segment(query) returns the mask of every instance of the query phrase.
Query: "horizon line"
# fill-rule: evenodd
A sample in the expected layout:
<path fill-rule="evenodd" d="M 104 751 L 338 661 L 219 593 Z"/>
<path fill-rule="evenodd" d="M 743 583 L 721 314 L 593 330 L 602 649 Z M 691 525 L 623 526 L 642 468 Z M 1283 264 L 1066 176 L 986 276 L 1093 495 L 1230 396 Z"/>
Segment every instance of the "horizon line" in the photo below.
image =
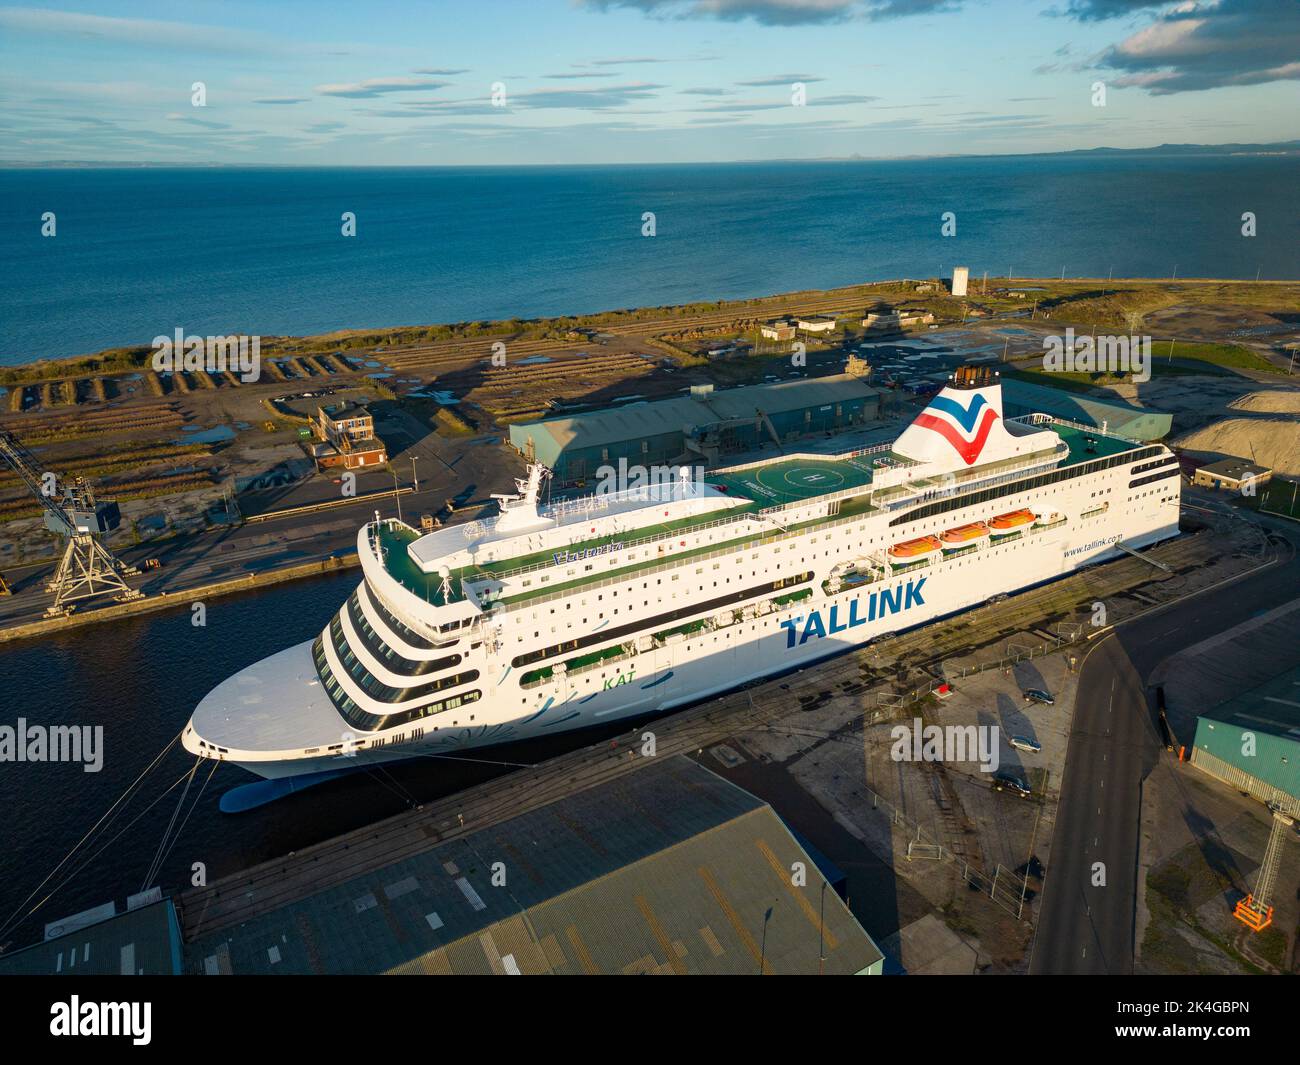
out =
<path fill-rule="evenodd" d="M 1267 151 L 1282 155 L 1300 154 L 1300 139 L 1274 142 L 1225 142 L 1219 143 L 1183 142 L 1128 148 L 1101 145 L 1085 148 L 1065 148 L 1049 151 L 971 152 L 929 153 L 871 156 L 854 153 L 848 155 L 797 157 L 773 157 L 727 160 L 625 161 L 481 163 L 305 163 L 231 162 L 208 160 L 195 161 L 62 159 L 30 160 L 0 159 L 0 169 L 82 168 L 94 169 L 424 169 L 606 167 L 754 165 L 788 163 L 833 163 L 919 161 L 957 159 L 1042 157 L 1098 153 L 1148 154 L 1153 153 L 1171 154 L 1192 149 L 1208 154 L 1218 149 L 1224 154 L 1257 154 Z"/>

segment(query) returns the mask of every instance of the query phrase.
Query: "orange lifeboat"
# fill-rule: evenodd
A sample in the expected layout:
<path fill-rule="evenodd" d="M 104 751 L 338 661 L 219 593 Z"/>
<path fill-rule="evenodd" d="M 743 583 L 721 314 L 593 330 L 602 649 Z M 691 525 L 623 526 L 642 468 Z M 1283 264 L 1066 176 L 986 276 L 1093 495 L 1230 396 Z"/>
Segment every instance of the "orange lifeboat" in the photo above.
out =
<path fill-rule="evenodd" d="M 915 559 L 942 549 L 942 545 L 939 539 L 931 534 L 923 537 L 895 544 L 889 549 L 888 553 L 892 560 L 901 562 Z"/>
<path fill-rule="evenodd" d="M 1033 511 L 1029 509 L 1022 509 L 993 517 L 988 524 L 995 535 L 1011 533 L 1030 525 L 1034 522 L 1036 517 Z"/>
<path fill-rule="evenodd" d="M 989 534 L 989 527 L 983 522 L 975 522 L 944 531 L 941 535 L 941 539 L 945 547 L 952 548 L 964 546 L 975 540 L 985 537 Z"/>

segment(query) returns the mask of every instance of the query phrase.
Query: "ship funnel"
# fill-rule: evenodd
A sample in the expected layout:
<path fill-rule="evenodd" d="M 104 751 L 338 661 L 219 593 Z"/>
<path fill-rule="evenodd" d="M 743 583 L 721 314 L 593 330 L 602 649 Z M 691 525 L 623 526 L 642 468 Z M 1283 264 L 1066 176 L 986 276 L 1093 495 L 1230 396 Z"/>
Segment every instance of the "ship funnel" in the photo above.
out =
<path fill-rule="evenodd" d="M 1050 441 L 1010 433 L 1004 425 L 1001 384 L 998 375 L 986 366 L 962 366 L 956 370 L 948 384 L 936 395 L 896 441 L 892 450 L 908 458 L 950 469 L 962 469 L 978 463 L 984 464 L 1043 449 Z"/>

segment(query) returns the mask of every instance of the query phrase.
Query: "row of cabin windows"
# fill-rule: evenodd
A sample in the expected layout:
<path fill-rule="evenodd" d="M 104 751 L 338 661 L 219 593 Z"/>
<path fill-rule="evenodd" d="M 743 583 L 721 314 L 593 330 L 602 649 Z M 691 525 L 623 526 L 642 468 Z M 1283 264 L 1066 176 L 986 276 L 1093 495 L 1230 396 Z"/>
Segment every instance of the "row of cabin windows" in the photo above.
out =
<path fill-rule="evenodd" d="M 663 627 L 698 614 L 706 613 L 781 589 L 809 582 L 814 575 L 810 570 L 800 574 L 782 578 L 723 595 L 702 603 L 696 603 L 621 626 L 606 628 L 561 643 L 520 654 L 512 659 L 512 665 L 516 668 L 597 644 L 610 642 L 629 635 L 641 635 L 655 628 Z"/>
<path fill-rule="evenodd" d="M 1045 485 L 1093 473 L 1152 455 L 1160 456 L 1155 461 L 1133 466 L 1129 473 L 1135 473 L 1158 467 L 1173 460 L 1171 456 L 1161 455 L 1162 447 L 1152 447 L 1054 471 L 1050 473 L 946 500 L 920 508 L 892 521 L 889 525 L 894 526 L 915 519 L 972 505 L 985 500 L 1015 494 Z M 693 543 L 714 542 L 714 535 L 711 531 L 705 538 L 695 537 Z M 594 570 L 594 562 L 583 566 L 583 574 Z M 575 569 L 567 569 L 565 575 L 570 578 L 579 575 Z M 532 587 L 532 579 L 525 579 L 520 583 L 523 588 Z M 627 562 L 638 558 L 636 551 L 627 555 Z M 663 544 L 658 552 L 663 555 Z"/>
<path fill-rule="evenodd" d="M 959 568 L 971 565 L 981 566 L 987 564 L 987 558 L 1011 551 L 1018 552 L 1022 549 L 1017 543 L 1003 546 L 990 548 L 978 553 L 976 557 L 958 557 L 944 560 L 943 564 L 949 568 Z M 764 622 L 747 626 L 743 624 L 725 627 L 721 636 L 715 634 L 710 638 L 715 644 L 720 639 L 731 639 L 734 633 L 757 632 L 760 627 L 767 629 L 780 625 L 781 614 L 786 612 L 782 610 Z M 598 675 L 592 674 L 583 678 L 583 682 L 589 685 L 603 681 L 609 675 L 608 671 L 601 671 Z M 545 690 L 539 690 L 531 696 L 536 700 L 540 700 L 545 694 Z M 623 671 L 621 666 L 614 669 L 614 675 L 620 675 Z M 700 633 L 690 641 L 696 643 L 704 633 Z M 856 593 L 846 590 L 839 595 L 847 596 Z M 526 696 L 522 699 L 523 705 L 527 705 L 530 697 Z"/>
<path fill-rule="evenodd" d="M 829 557 L 843 553 L 860 553 L 864 550 L 869 550 L 877 544 L 878 537 L 859 539 L 856 544 L 850 543 L 837 545 L 833 549 L 821 552 L 820 557 Z M 940 520 L 927 522 L 908 532 L 912 535 L 924 534 L 933 530 L 947 527 L 947 522 Z M 1112 489 L 1108 488 L 1090 492 L 1090 498 L 1111 493 Z M 580 607 L 589 606 L 588 600 L 584 598 L 577 602 Z M 893 540 L 889 537 L 882 537 L 878 539 L 882 545 Z M 670 583 L 678 581 L 681 576 L 676 574 L 669 577 Z M 535 623 L 539 614 L 535 611 L 530 614 L 530 619 Z M 605 593 L 599 593 L 596 598 L 597 603 L 605 599 Z M 574 604 L 570 602 L 564 604 L 564 610 L 572 610 Z M 641 607 L 648 607 L 651 600 L 643 598 Z M 663 584 L 663 578 L 657 578 L 654 583 L 657 587 Z M 624 589 L 625 594 L 635 594 L 635 588 Z M 615 598 L 620 594 L 616 588 L 610 594 L 611 598 Z M 721 567 L 722 563 L 714 563 L 711 568 L 715 571 Z M 649 582 L 642 582 L 642 591 L 649 589 Z M 750 561 L 756 561 L 760 555 L 755 553 L 750 556 Z M 818 537 L 810 537 L 809 544 L 818 543 Z M 702 591 L 706 590 L 706 586 L 702 584 L 693 590 Z M 814 552 L 803 557 L 817 558 L 818 554 Z M 599 612 L 596 618 L 602 621 L 606 615 Z M 540 638 L 540 630 L 534 630 L 533 637 Z M 702 566 L 695 569 L 697 575 L 704 572 Z M 556 614 L 557 608 L 553 607 L 548 611 L 552 615 Z M 758 576 L 758 570 L 751 570 L 751 577 Z M 734 564 L 743 564 L 743 558 L 737 558 Z M 656 603 L 663 603 L 663 597 L 656 597 Z M 517 623 L 516 628 L 524 623 L 522 616 Z M 619 612 L 616 607 L 612 613 L 616 616 Z M 963 505 L 974 505 L 973 500 Z M 714 581 L 711 586 L 717 587 L 718 582 Z M 779 553 L 781 548 L 777 547 L 774 553 Z M 775 568 L 779 571 L 781 567 L 779 563 Z M 552 634 L 556 631 L 555 627 L 551 627 Z M 762 573 L 768 573 L 769 569 L 764 569 Z M 723 583 L 730 583 L 729 577 Z"/>
<path fill-rule="evenodd" d="M 357 588 L 358 594 L 363 586 L 370 604 L 378 616 L 407 642 L 416 647 L 423 649 L 432 649 L 436 646 L 429 640 L 416 632 L 401 621 L 386 608 L 377 594 L 363 584 Z"/>
<path fill-rule="evenodd" d="M 1142 459 L 1162 455 L 1163 447 L 1153 447 L 1130 453 L 1124 453 L 1013 482 L 931 503 L 909 511 L 891 520 L 891 527 L 993 500 L 1043 487 Z"/>

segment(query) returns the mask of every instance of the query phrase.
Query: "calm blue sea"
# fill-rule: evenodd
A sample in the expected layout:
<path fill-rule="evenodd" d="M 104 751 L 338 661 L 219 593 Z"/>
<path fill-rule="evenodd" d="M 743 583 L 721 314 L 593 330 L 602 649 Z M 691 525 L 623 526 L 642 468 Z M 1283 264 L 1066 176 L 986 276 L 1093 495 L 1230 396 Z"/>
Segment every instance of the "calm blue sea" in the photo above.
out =
<path fill-rule="evenodd" d="M 566 313 L 756 295 L 950 271 L 956 263 L 997 275 L 1144 276 L 1300 277 L 1300 161 L 1267 157 L 1044 156 L 911 161 L 525 168 L 0 170 L 0 363 L 88 352 L 174 332 L 277 334 Z M 1249 210 L 1259 219 L 1256 238 L 1241 236 L 1241 214 Z M 940 215 L 957 214 L 957 236 L 940 237 Z M 357 214 L 357 237 L 339 235 L 344 211 Z M 56 212 L 57 237 L 40 236 L 41 215 Z M 657 236 L 642 237 L 642 214 L 656 215 Z"/>

